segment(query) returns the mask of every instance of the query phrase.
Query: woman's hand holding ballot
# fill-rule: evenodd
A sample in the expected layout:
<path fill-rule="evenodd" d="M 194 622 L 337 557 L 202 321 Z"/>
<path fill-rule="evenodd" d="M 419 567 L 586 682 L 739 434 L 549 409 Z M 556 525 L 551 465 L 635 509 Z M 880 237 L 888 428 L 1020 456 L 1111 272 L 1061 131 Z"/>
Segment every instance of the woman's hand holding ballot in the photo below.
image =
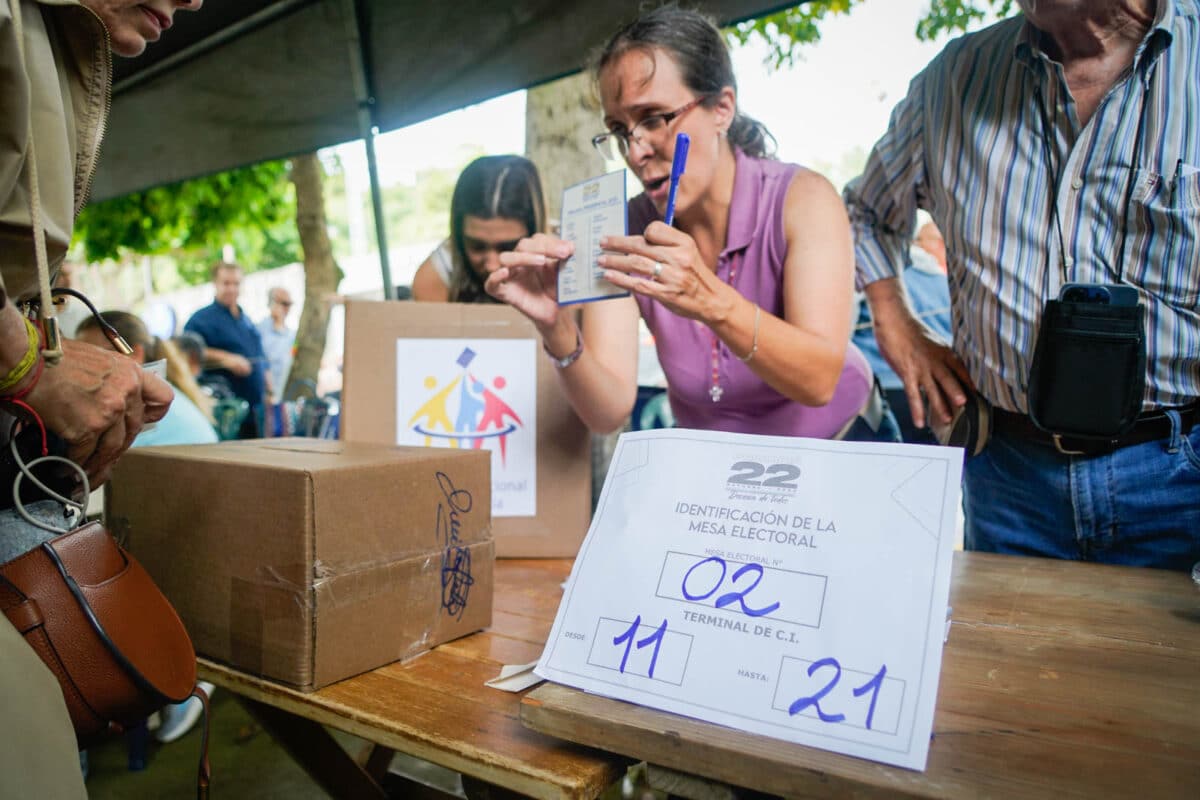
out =
<path fill-rule="evenodd" d="M 514 250 L 499 255 L 500 267 L 488 276 L 485 286 L 486 291 L 494 297 L 512 306 L 528 317 L 543 334 L 555 327 L 560 317 L 557 290 L 557 274 L 560 264 L 570 257 L 574 250 L 573 243 L 542 233 L 522 239 Z"/>
<path fill-rule="evenodd" d="M 607 254 L 600 257 L 599 264 L 606 269 L 605 279 L 618 286 L 639 295 L 656 300 L 676 315 L 703 322 L 711 327 L 728 319 L 739 303 L 751 306 L 738 292 L 723 281 L 704 263 L 696 244 L 691 235 L 656 220 L 648 226 L 643 236 L 607 237 L 600 242 Z"/>
<path fill-rule="evenodd" d="M 534 323 L 542 337 L 544 349 L 557 365 L 564 391 L 577 414 L 590 429 L 597 432 L 611 432 L 621 427 L 632 410 L 636 394 L 637 350 L 637 309 L 630 298 L 617 298 L 598 303 L 589 303 L 581 314 L 558 304 L 557 273 L 560 267 L 575 251 L 572 243 L 549 235 L 538 234 L 521 240 L 515 249 L 500 255 L 500 267 L 488 277 L 484 288 L 493 296 L 517 309 Z"/>

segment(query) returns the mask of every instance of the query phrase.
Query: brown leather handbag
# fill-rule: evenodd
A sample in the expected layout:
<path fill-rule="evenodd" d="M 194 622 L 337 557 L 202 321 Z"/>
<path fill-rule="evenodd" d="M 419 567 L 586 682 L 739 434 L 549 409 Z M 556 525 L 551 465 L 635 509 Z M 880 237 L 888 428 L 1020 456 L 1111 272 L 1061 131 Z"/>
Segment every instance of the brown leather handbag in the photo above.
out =
<path fill-rule="evenodd" d="M 196 659 L 192 642 L 173 607 L 138 562 L 123 549 L 99 523 L 90 523 L 55 537 L 0 566 L 0 609 L 58 678 L 81 748 L 136 724 L 165 704 L 181 702 L 194 694 L 206 705 L 198 793 L 206 797 L 209 778 L 207 758 L 207 697 L 196 685 Z"/>

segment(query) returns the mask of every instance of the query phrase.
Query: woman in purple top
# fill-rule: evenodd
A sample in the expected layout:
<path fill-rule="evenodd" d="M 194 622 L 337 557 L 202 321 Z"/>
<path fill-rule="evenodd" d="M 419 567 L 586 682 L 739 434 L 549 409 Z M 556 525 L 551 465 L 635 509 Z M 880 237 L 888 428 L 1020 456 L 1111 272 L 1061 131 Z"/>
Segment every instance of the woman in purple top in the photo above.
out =
<path fill-rule="evenodd" d="M 624 158 L 646 189 L 628 205 L 629 230 L 642 234 L 603 239 L 605 277 L 634 296 L 599 303 L 580 331 L 575 316 L 557 306 L 555 270 L 572 252 L 572 244 L 543 234 L 523 240 L 486 282 L 487 291 L 525 313 L 537 326 L 574 408 L 593 431 L 612 431 L 621 425 L 633 406 L 636 389 L 636 325 L 639 312 L 653 332 L 676 420 L 684 427 L 828 438 L 899 440 L 894 420 L 879 402 L 868 363 L 851 343 L 853 254 L 850 227 L 838 191 L 818 173 L 767 158 L 768 133 L 762 125 L 738 112 L 732 64 L 718 29 L 701 14 L 666 5 L 644 15 L 612 37 L 598 61 L 597 77 L 607 131 L 593 140 L 603 154 Z M 677 193 L 675 227 L 663 223 L 676 134 L 690 135 L 691 151 Z"/>

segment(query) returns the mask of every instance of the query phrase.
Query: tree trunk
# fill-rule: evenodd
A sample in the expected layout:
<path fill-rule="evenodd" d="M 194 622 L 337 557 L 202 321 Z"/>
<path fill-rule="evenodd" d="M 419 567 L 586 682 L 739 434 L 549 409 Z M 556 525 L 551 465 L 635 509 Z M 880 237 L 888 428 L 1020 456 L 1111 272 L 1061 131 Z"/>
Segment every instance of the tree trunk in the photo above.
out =
<path fill-rule="evenodd" d="M 551 219 L 558 220 L 563 189 L 605 171 L 604 163 L 591 145 L 591 137 L 603 129 L 600 107 L 593 87 L 591 73 L 586 71 L 530 89 L 527 93 L 526 128 L 526 155 L 534 162 L 540 173 L 547 203 L 547 213 Z"/>
<path fill-rule="evenodd" d="M 312 153 L 292 158 L 291 179 L 296 189 L 297 227 L 304 255 L 305 297 L 296 338 L 296 352 L 287 383 L 287 399 L 295 398 L 298 381 L 307 380 L 316 385 L 322 356 L 326 345 L 326 335 L 330 314 L 330 299 L 336 291 L 339 270 L 333 256 L 327 230 L 323 188 L 323 169 L 316 154 Z"/>

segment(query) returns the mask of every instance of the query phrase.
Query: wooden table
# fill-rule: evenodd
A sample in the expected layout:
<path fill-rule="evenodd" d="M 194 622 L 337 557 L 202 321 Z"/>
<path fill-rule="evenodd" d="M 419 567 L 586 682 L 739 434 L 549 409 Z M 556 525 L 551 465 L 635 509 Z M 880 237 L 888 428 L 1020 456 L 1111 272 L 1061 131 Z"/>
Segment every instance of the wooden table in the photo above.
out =
<path fill-rule="evenodd" d="M 919 773 L 743 733 L 547 683 L 523 700 L 522 720 L 539 731 L 736 786 L 787 796 L 825 797 L 1048 798 L 1200 798 L 1200 592 L 1185 573 L 971 553 L 955 553 L 951 597 L 953 623 L 945 651 L 927 770 Z"/>
<path fill-rule="evenodd" d="M 201 658 L 200 677 L 240 695 L 247 707 L 325 790 L 335 797 L 384 797 L 379 782 L 394 750 L 461 772 L 468 792 L 491 797 L 503 796 L 507 791 L 540 798 L 593 798 L 622 776 L 627 760 L 554 739 L 525 728 L 519 721 L 519 695 L 485 687 L 484 682 L 497 676 L 502 664 L 523 664 L 537 660 L 550 629 L 571 564 L 567 560 L 497 561 L 493 626 L 488 630 L 441 646 L 406 663 L 390 665 L 306 694 Z M 382 746 L 360 764 L 346 754 L 325 731 L 322 725 L 340 729 Z"/>

